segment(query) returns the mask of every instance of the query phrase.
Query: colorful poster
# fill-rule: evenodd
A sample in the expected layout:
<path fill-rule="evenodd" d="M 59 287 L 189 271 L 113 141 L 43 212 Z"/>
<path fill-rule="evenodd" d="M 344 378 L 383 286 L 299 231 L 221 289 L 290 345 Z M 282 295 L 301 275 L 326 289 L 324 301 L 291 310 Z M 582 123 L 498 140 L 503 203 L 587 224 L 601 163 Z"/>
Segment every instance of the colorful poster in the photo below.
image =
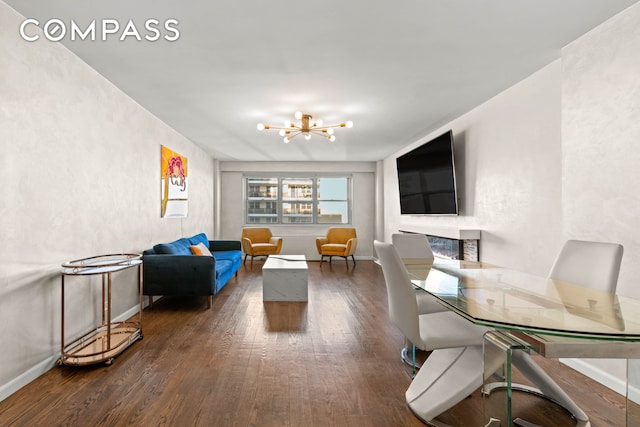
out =
<path fill-rule="evenodd" d="M 177 218 L 186 217 L 188 212 L 188 177 L 187 158 L 171 150 L 164 146 L 161 146 L 161 181 L 162 185 L 161 192 L 161 217 L 166 218 L 172 217 Z"/>

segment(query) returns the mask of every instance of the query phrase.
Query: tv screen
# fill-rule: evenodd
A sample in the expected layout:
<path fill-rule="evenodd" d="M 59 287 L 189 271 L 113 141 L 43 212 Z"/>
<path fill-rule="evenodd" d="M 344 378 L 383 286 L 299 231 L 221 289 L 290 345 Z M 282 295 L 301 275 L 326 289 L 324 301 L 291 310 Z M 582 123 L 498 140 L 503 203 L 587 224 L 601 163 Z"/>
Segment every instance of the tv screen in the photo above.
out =
<path fill-rule="evenodd" d="M 449 131 L 433 139 L 405 154 L 397 158 L 397 166 L 399 187 L 401 214 L 458 215 L 452 131 Z"/>

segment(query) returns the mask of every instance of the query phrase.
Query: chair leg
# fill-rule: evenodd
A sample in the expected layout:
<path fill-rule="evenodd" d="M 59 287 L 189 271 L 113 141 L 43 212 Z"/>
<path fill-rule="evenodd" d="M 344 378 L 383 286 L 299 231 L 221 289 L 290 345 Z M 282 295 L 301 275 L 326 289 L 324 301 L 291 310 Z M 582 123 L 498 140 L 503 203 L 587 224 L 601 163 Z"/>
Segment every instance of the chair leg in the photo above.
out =
<path fill-rule="evenodd" d="M 212 308 L 212 295 L 209 295 L 207 298 L 207 308 L 210 309 Z"/>
<path fill-rule="evenodd" d="M 246 260 L 248 256 L 248 254 L 245 254 L 244 260 L 243 264 L 246 265 Z"/>
<path fill-rule="evenodd" d="M 151 310 L 153 307 L 153 296 L 151 295 L 148 296 L 149 303 L 148 305 Z"/>
<path fill-rule="evenodd" d="M 401 359 L 405 364 L 410 366 L 412 370 L 409 372 L 405 366 L 405 370 L 409 375 L 412 379 L 415 378 L 417 371 L 421 366 L 416 359 L 416 346 L 411 343 L 411 357 L 410 361 L 407 355 L 408 351 L 408 347 L 404 347 L 401 353 Z"/>
<path fill-rule="evenodd" d="M 354 265 L 354 267 L 356 263 L 354 255 L 351 255 Z"/>

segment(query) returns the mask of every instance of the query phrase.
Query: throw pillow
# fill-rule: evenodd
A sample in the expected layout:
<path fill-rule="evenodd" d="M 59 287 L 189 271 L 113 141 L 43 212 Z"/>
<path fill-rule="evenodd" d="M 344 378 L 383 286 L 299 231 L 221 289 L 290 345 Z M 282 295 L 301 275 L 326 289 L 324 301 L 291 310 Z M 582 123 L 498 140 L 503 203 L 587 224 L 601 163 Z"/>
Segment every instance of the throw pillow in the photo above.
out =
<path fill-rule="evenodd" d="M 202 243 L 197 243 L 199 244 L 190 246 L 190 251 L 191 249 L 192 254 L 202 256 L 212 256 L 212 255 L 208 248 Z"/>

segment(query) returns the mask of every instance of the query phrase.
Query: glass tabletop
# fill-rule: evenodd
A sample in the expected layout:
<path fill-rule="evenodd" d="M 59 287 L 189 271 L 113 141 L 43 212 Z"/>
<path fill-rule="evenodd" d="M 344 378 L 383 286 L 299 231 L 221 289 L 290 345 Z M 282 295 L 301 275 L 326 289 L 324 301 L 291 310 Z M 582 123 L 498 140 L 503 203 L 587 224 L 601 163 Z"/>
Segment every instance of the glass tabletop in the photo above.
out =
<path fill-rule="evenodd" d="M 122 253 L 120 254 L 111 254 L 101 255 L 83 258 L 66 262 L 62 264 L 63 269 L 61 274 L 70 275 L 86 275 L 103 274 L 117 271 L 129 268 L 138 265 L 142 263 L 141 254 L 133 253 Z"/>
<path fill-rule="evenodd" d="M 413 285 L 435 296 L 447 307 L 477 324 L 498 328 L 522 331 L 522 332 L 597 339 L 640 341 L 640 300 L 591 289 L 570 283 L 558 281 L 517 271 L 477 262 L 436 259 L 433 263 L 415 260 L 404 260 Z"/>

